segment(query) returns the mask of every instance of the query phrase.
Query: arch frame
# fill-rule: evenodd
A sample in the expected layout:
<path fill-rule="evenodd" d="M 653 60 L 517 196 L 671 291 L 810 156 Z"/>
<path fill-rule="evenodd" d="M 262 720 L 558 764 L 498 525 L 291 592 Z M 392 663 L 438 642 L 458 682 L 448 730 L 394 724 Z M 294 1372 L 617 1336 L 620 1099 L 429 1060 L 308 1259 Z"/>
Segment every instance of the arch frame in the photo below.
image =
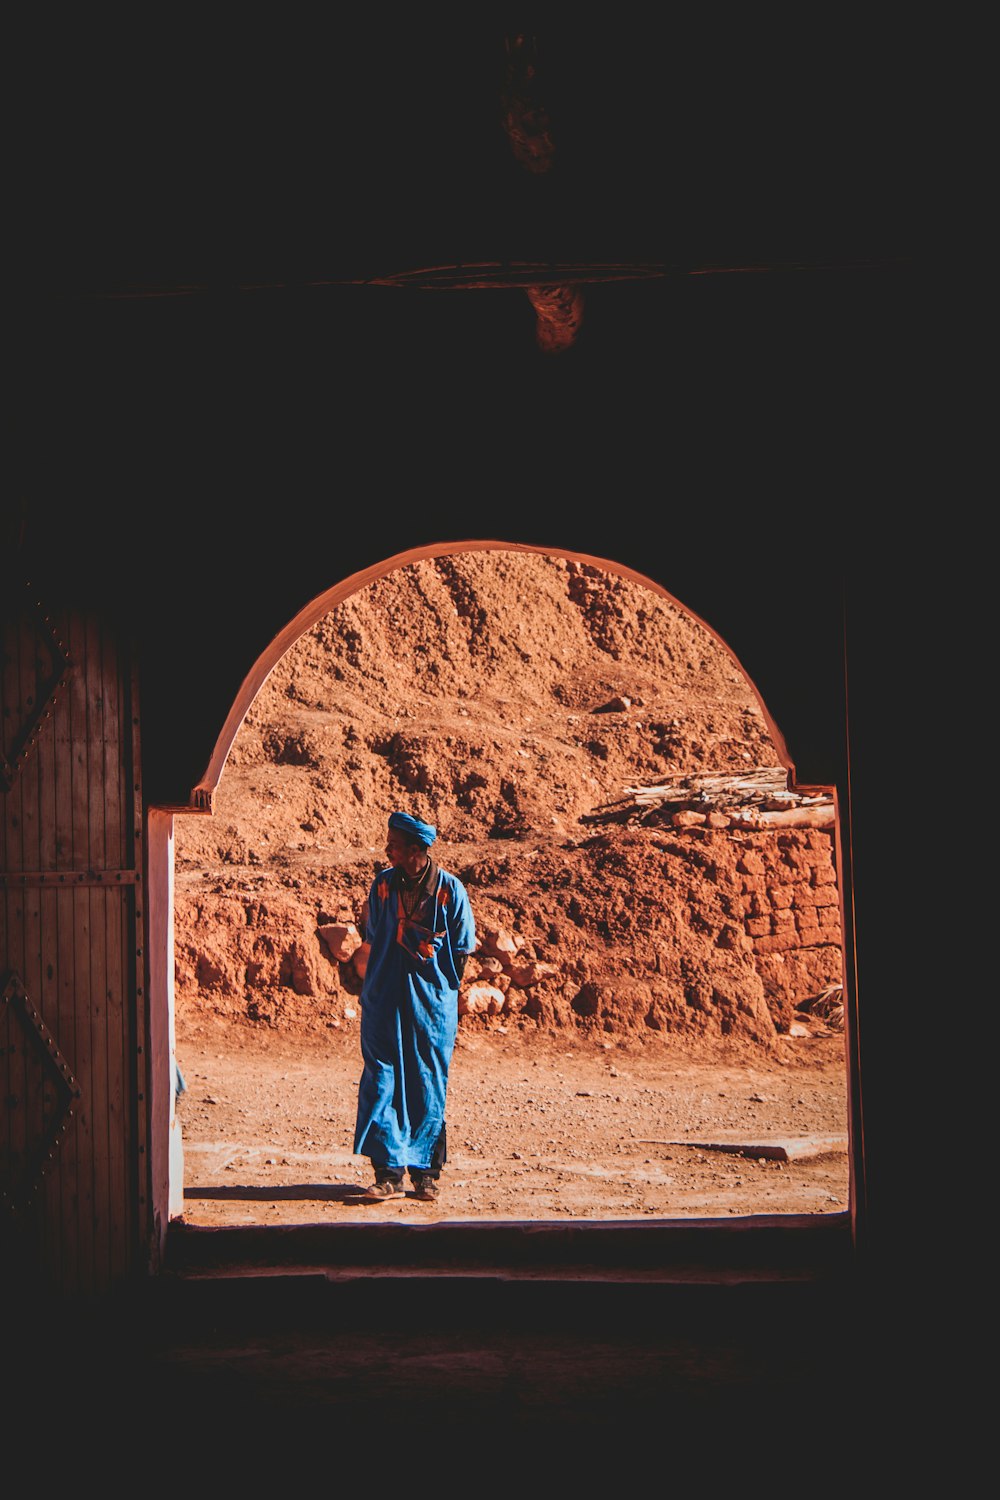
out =
<path fill-rule="evenodd" d="M 190 815 L 210 816 L 228 757 L 249 710 L 276 665 L 306 632 L 338 605 L 380 579 L 410 565 L 437 557 L 491 551 L 556 556 L 610 573 L 660 596 L 707 630 L 745 680 L 765 720 L 791 792 L 831 794 L 835 807 L 834 848 L 843 939 L 844 969 L 845 1059 L 847 1074 L 851 1245 L 856 1253 L 864 1248 L 867 1210 L 856 948 L 853 909 L 849 778 L 846 787 L 799 784 L 789 747 L 763 696 L 735 652 L 712 625 L 654 579 L 629 566 L 576 549 L 494 539 L 434 542 L 406 549 L 347 576 L 309 600 L 270 641 L 247 672 L 229 708 L 204 771 L 190 793 L 187 806 L 149 806 L 146 817 L 149 1031 L 151 1076 L 149 1137 L 151 1142 L 153 1243 L 149 1260 L 154 1269 L 163 1263 L 170 1220 L 182 1210 L 183 1150 L 174 1106 L 175 1028 L 173 921 L 175 817 Z M 602 1221 L 603 1227 L 614 1230 L 616 1221 Z"/>

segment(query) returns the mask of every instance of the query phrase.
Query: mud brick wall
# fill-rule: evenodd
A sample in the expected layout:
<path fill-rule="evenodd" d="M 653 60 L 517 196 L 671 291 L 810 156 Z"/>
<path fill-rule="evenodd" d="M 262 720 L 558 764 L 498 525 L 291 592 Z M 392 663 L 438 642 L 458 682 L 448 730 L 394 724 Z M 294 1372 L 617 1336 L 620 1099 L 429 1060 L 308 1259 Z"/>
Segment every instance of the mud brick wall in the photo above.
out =
<path fill-rule="evenodd" d="M 506 853 L 468 870 L 481 945 L 467 972 L 459 1012 L 470 1021 L 523 1015 L 544 1024 L 605 1026 L 609 1030 L 651 1026 L 680 1033 L 770 1035 L 787 1032 L 815 997 L 843 981 L 842 937 L 832 829 L 790 826 L 776 829 L 682 827 L 619 832 L 570 855 L 556 847 L 528 862 Z M 257 1024 L 355 1028 L 363 970 L 356 900 L 371 871 L 362 861 L 308 893 L 256 871 L 219 881 L 178 907 L 175 955 L 178 998 L 186 1006 Z M 510 863 L 517 864 L 523 884 L 516 901 L 509 898 Z"/>
<path fill-rule="evenodd" d="M 762 832 L 736 835 L 743 845 L 736 864 L 740 887 L 732 915 L 740 918 L 752 947 L 771 1013 L 779 1030 L 787 1030 L 797 1008 L 830 985 L 842 982 L 842 929 L 832 830 L 791 828 L 775 833 Z"/>

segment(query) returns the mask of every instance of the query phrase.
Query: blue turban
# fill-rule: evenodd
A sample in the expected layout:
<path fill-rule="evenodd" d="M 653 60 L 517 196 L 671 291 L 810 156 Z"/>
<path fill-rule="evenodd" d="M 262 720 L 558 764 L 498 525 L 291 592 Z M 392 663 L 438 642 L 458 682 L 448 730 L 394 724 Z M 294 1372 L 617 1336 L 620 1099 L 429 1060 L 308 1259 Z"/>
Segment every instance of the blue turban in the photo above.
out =
<path fill-rule="evenodd" d="M 431 825 L 402 812 L 393 812 L 388 819 L 388 827 L 402 832 L 419 840 L 429 847 L 437 839 L 437 829 Z"/>

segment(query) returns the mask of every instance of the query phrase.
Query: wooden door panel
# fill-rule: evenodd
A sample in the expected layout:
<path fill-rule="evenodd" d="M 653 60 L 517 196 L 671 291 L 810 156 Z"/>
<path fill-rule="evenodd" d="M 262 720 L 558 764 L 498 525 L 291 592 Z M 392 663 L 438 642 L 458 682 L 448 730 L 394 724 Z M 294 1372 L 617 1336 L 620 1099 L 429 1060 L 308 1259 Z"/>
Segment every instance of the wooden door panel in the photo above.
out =
<path fill-rule="evenodd" d="M 146 1104 L 141 919 L 141 800 L 135 682 L 129 650 L 108 622 L 93 613 L 49 618 L 29 594 L 4 616 L 0 676 L 0 857 L 0 1038 L 4 1108 L 0 1126 L 0 1191 L 6 1215 L 57 1288 L 67 1292 L 103 1290 L 133 1272 L 144 1252 Z"/>

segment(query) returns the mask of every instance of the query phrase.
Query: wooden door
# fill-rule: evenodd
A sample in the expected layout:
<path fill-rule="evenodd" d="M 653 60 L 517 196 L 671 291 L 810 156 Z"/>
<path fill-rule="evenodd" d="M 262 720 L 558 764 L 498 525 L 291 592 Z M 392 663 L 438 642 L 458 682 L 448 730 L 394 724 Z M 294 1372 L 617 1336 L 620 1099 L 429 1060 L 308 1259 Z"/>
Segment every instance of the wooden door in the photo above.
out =
<path fill-rule="evenodd" d="M 116 626 L 95 612 L 53 612 L 28 589 L 5 600 L 0 647 L 0 927 L 0 1199 L 5 1230 L 46 1285 L 69 1295 L 107 1290 L 140 1268 L 148 1238 L 147 1078 L 142 943 L 142 830 L 137 701 L 132 658 Z"/>

